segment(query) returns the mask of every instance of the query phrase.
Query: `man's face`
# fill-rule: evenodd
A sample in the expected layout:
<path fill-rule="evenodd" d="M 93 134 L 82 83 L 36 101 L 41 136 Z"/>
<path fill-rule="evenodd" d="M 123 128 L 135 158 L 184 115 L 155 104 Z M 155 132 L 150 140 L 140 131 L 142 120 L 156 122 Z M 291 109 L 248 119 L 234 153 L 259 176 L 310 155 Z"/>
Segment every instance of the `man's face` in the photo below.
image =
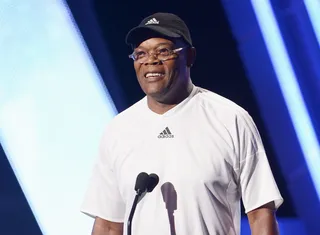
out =
<path fill-rule="evenodd" d="M 136 48 L 135 47 L 135 52 L 150 53 L 148 59 L 143 63 L 135 61 L 134 66 L 139 83 L 142 89 L 146 95 L 156 98 L 157 100 L 161 100 L 169 91 L 179 86 L 179 82 L 184 76 L 187 71 L 186 60 L 183 51 L 177 52 L 177 54 L 173 56 L 173 58 L 163 61 L 161 61 L 152 54 L 156 51 L 159 51 L 167 49 L 173 50 L 184 46 L 182 45 L 175 45 L 172 41 L 162 38 L 151 38 L 144 41 Z"/>

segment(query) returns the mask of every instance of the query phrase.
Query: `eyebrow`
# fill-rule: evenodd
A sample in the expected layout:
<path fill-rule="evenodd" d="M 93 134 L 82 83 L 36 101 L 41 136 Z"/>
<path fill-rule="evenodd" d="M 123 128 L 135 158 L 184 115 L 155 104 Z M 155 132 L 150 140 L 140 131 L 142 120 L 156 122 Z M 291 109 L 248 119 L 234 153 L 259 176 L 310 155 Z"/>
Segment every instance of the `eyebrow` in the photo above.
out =
<path fill-rule="evenodd" d="M 168 42 L 165 42 L 157 44 L 154 48 L 157 48 L 164 45 L 173 46 L 175 45 L 173 44 Z M 141 46 L 134 48 L 136 49 L 141 49 L 145 47 L 139 47 Z"/>

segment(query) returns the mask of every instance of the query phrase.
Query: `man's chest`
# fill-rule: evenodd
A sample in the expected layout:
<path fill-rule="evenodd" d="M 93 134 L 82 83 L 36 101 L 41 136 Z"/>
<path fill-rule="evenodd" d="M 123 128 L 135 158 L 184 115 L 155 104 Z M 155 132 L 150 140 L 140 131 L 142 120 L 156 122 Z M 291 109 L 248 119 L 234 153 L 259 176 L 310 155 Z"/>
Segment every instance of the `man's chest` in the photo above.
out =
<path fill-rule="evenodd" d="M 227 139 L 223 137 L 222 130 L 215 128 L 206 127 L 202 125 L 185 125 L 177 123 L 165 122 L 150 126 L 146 129 L 134 129 L 125 133 L 113 152 L 116 156 L 114 165 L 117 175 L 121 193 L 124 199 L 130 201 L 134 192 L 134 186 L 137 175 L 141 172 L 154 173 L 158 175 L 160 179 L 159 184 L 160 186 L 168 182 L 174 184 L 181 193 L 191 193 L 198 188 L 216 185 L 220 187 L 226 187 L 229 183 L 232 172 L 232 164 L 233 152 Z"/>

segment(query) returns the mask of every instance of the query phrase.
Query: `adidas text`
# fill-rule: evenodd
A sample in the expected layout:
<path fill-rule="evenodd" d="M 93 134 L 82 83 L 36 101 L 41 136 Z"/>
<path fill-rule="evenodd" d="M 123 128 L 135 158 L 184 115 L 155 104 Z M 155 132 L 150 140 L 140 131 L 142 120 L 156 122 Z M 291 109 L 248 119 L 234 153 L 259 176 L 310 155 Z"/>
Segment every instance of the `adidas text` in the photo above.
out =
<path fill-rule="evenodd" d="M 168 134 L 164 135 L 166 134 L 161 134 L 157 136 L 159 137 L 157 138 L 174 138 L 174 135 L 170 134 L 172 135 Z"/>

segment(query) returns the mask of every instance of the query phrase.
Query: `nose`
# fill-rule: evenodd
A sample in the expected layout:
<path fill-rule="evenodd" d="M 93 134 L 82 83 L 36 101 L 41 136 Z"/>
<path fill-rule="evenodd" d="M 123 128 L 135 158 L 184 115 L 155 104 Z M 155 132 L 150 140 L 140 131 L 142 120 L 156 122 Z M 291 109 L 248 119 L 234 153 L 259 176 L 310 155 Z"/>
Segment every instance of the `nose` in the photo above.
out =
<path fill-rule="evenodd" d="M 147 61 L 143 64 L 148 65 L 156 65 L 161 64 L 161 61 L 157 60 L 152 60 L 154 61 Z"/>

